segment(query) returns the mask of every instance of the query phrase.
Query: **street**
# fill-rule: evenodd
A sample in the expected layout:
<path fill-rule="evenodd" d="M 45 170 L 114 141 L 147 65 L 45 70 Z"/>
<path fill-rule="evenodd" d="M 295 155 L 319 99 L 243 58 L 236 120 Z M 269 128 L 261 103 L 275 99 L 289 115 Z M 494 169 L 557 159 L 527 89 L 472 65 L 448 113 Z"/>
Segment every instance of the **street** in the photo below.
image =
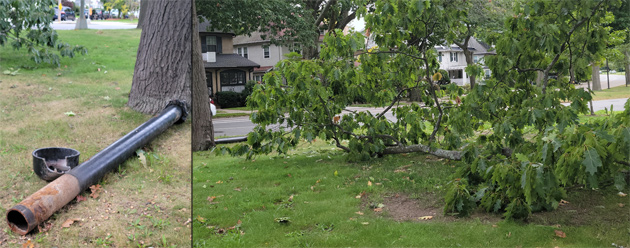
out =
<path fill-rule="evenodd" d="M 244 117 L 222 118 L 213 119 L 215 138 L 238 136 L 245 136 L 256 126 L 249 120 L 249 116 L 242 116 Z M 623 99 L 617 99 L 593 101 L 593 107 L 594 111 L 597 111 L 606 109 L 610 110 L 612 104 L 613 106 L 613 110 L 618 111 L 624 109 L 624 104 L 628 98 Z M 348 107 L 348 109 L 355 111 L 363 111 L 368 110 L 374 114 L 377 114 L 385 108 Z M 385 115 L 388 120 L 394 121 L 394 118 L 390 111 Z M 562 105 L 570 105 L 566 103 Z"/>
<path fill-rule="evenodd" d="M 132 29 L 136 28 L 137 24 L 125 23 L 121 22 L 109 21 L 92 21 L 88 20 L 88 29 L 95 29 L 99 30 L 110 29 Z M 60 24 L 59 21 L 54 21 L 51 25 L 52 28 L 56 30 L 75 30 L 76 21 L 62 21 Z"/>

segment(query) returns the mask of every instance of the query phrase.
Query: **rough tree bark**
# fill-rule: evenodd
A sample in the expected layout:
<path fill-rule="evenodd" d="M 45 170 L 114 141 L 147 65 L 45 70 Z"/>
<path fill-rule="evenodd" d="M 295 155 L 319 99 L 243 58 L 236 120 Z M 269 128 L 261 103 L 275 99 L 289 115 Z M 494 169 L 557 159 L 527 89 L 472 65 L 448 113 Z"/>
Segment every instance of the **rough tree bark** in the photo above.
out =
<path fill-rule="evenodd" d="M 592 89 L 593 91 L 597 91 L 602 90 L 601 85 L 599 69 L 600 69 L 599 65 L 593 64 L 592 67 Z"/>
<path fill-rule="evenodd" d="M 630 51 L 625 51 L 624 54 L 625 59 L 624 63 L 625 69 L 625 80 L 626 88 L 630 83 Z M 630 7 L 630 4 L 629 5 Z"/>
<path fill-rule="evenodd" d="M 206 85 L 206 77 L 202 59 L 200 38 L 197 32 L 198 28 L 198 20 L 195 7 L 194 0 L 193 1 L 193 12 L 192 28 L 193 32 L 192 37 L 192 63 L 193 67 L 192 84 L 193 89 L 192 104 L 192 150 L 195 151 L 207 150 L 215 145 L 214 142 L 214 135 L 212 119 L 208 95 L 208 89 Z"/>
<path fill-rule="evenodd" d="M 144 17 L 146 13 L 147 8 L 143 5 L 145 5 L 150 1 L 145 0 L 141 0 L 140 3 L 140 7 L 138 22 L 136 29 L 141 29 L 145 18 Z"/>
<path fill-rule="evenodd" d="M 192 28 L 191 24 L 192 12 L 191 2 L 185 1 L 154 0 L 144 2 L 146 10 L 144 19 L 147 23 L 143 26 L 129 99 L 127 105 L 134 110 L 147 114 L 155 114 L 162 110 L 170 100 L 177 99 L 191 103 L 191 46 Z"/>

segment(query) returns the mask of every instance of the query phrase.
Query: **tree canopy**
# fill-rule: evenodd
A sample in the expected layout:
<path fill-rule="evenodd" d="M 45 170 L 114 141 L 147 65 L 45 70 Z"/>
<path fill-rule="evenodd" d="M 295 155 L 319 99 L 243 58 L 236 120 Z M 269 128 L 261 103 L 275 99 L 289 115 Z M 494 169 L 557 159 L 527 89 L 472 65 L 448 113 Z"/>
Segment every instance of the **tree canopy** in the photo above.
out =
<path fill-rule="evenodd" d="M 0 0 L 0 46 L 11 45 L 14 49 L 19 50 L 25 48 L 35 63 L 47 63 L 59 66 L 60 56 L 65 57 L 73 57 L 77 54 L 87 54 L 87 50 L 82 46 L 72 46 L 66 43 L 59 41 L 57 33 L 50 26 L 54 12 L 54 8 L 58 2 L 51 0 L 16 1 L 4 0 Z"/>
<path fill-rule="evenodd" d="M 451 183 L 446 198 L 445 211 L 465 215 L 480 205 L 487 211 L 504 212 L 507 218 L 526 218 L 532 211 L 556 209 L 565 192 L 563 186 L 581 184 L 595 188 L 603 182 L 612 180 L 619 189 L 626 186 L 623 170 L 629 166 L 630 154 L 630 101 L 626 103 L 625 112 L 582 124 L 578 118 L 579 114 L 587 113 L 586 103 L 591 99 L 590 91 L 574 88 L 564 76 L 556 79 L 546 77 L 538 87 L 533 80 L 537 71 L 542 71 L 547 77 L 551 71 L 565 69 L 569 43 L 578 38 L 593 55 L 604 49 L 599 43 L 608 39 L 603 27 L 609 7 L 617 6 L 617 2 L 608 0 L 590 1 L 576 6 L 572 0 L 516 2 L 513 16 L 507 18 L 496 44 L 497 55 L 488 59 L 488 65 L 493 72 L 493 77 L 480 83 L 469 92 L 454 83 L 441 88 L 436 82 L 441 79 L 435 46 L 443 44 L 447 37 L 456 37 L 453 30 L 468 16 L 458 1 L 408 1 L 382 0 L 369 7 L 359 8 L 358 14 L 364 18 L 378 47 L 366 50 L 364 34 L 333 32 L 326 34 L 320 56 L 309 61 L 295 57 L 279 62 L 275 70 L 267 74 L 251 95 L 247 104 L 257 110 L 250 118 L 259 125 L 249 134 L 247 144 L 219 148 L 222 152 L 251 157 L 272 152 L 285 153 L 303 139 L 309 142 L 317 137 L 331 142 L 347 153 L 350 160 L 366 160 L 393 153 L 422 152 L 464 162 Z M 359 112 L 345 109 L 358 98 L 385 109 L 381 113 Z M 421 102 L 401 103 L 410 89 L 422 91 Z M 395 119 L 391 122 L 385 116 L 390 111 Z M 270 127 L 277 124 L 282 125 L 278 130 Z M 572 102 L 567 107 L 561 102 Z"/>
<path fill-rule="evenodd" d="M 220 30 L 226 32 L 232 32 L 238 35 L 250 35 L 257 31 L 262 33 L 262 39 L 269 39 L 272 44 L 284 45 L 298 43 L 305 49 L 305 57 L 310 58 L 315 57 L 317 53 L 316 47 L 320 32 L 344 28 L 356 17 L 357 11 L 361 6 L 367 6 L 370 0 L 279 0 L 257 1 L 240 0 L 236 1 L 226 0 L 196 1 L 197 13 L 200 17 L 200 22 L 209 21 L 212 29 Z"/>

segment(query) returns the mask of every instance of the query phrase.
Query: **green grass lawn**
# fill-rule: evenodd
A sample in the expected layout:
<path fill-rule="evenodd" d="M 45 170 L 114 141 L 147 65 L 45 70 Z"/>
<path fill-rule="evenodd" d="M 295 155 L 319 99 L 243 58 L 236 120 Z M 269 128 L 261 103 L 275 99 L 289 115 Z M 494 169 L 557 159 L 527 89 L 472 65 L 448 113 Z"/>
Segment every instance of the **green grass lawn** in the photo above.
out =
<path fill-rule="evenodd" d="M 368 162 L 354 163 L 346 161 L 344 155 L 332 146 L 319 141 L 312 144 L 304 143 L 288 156 L 260 156 L 251 161 L 227 156 L 216 156 L 211 152 L 193 152 L 193 247 L 403 247 L 436 247 L 480 246 L 493 247 L 519 247 L 523 246 L 552 247 L 576 246 L 609 247 L 614 243 L 625 247 L 630 244 L 628 197 L 621 198 L 614 189 L 590 190 L 575 188 L 569 190 L 568 204 L 552 212 L 536 213 L 525 222 L 502 220 L 500 215 L 477 212 L 467 219 L 442 214 L 444 189 L 460 164 L 417 153 L 388 156 Z M 555 230 L 565 232 L 566 238 L 556 237 Z M 433 216 L 430 220 L 418 219 L 425 216 Z"/>
<path fill-rule="evenodd" d="M 38 148 L 55 146 L 73 148 L 81 152 L 80 161 L 85 161 L 150 118 L 126 107 L 132 80 L 141 30 L 74 30 L 69 31 L 58 31 L 60 39 L 72 45 L 84 45 L 88 50 L 88 55 L 61 59 L 61 67 L 33 63 L 23 51 L 16 51 L 9 45 L 0 48 L 0 71 L 21 69 L 16 76 L 0 75 L 0 157 L 4 176 L 0 177 L 0 211 L 4 212 L 47 184 L 33 173 L 31 152 Z M 74 200 L 54 214 L 34 231 L 23 237 L 13 233 L 5 223 L 0 234 L 0 247 L 28 247 L 29 240 L 36 247 L 84 247 L 111 246 L 115 247 L 184 246 L 190 243 L 190 226 L 186 221 L 191 217 L 190 194 L 190 122 L 170 128 L 144 149 L 147 153 L 147 164 L 143 164 L 135 157 L 128 160 L 120 166 L 118 170 L 110 173 L 101 181 L 102 191 L 98 197 L 92 198 L 89 190 L 80 194 L 88 200 L 79 202 Z M 69 219 L 80 219 L 68 228 L 62 228 L 62 223 Z"/>
<path fill-rule="evenodd" d="M 623 86 L 619 86 L 608 89 L 604 89 L 600 91 L 594 91 L 593 94 L 593 100 L 603 100 L 612 99 L 625 98 L 629 98 L 630 96 L 630 87 L 628 87 L 621 85 Z M 602 86 L 605 87 L 605 85 Z"/>
<path fill-rule="evenodd" d="M 92 22 L 118 22 L 127 23 L 136 24 L 138 23 L 138 19 L 136 18 L 132 20 L 130 19 L 115 19 L 97 20 L 92 20 Z"/>

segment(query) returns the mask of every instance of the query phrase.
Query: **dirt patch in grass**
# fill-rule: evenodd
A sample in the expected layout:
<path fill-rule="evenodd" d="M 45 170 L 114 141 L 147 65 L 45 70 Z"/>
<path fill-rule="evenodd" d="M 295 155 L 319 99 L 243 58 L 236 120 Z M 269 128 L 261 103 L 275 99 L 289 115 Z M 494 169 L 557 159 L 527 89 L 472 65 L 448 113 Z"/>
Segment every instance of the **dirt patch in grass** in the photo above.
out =
<path fill-rule="evenodd" d="M 383 203 L 388 214 L 393 220 L 400 221 L 421 221 L 419 217 L 431 216 L 435 219 L 446 219 L 441 210 L 441 209 L 434 206 L 436 199 L 434 198 L 429 198 L 422 200 L 409 198 L 409 195 L 400 194 L 396 194 L 391 196 L 385 197 Z"/>
<path fill-rule="evenodd" d="M 578 189 L 568 193 L 567 202 L 558 207 L 558 209 L 551 211 L 535 212 L 528 220 L 531 223 L 546 225 L 578 226 L 591 225 L 605 225 L 627 223 L 630 219 L 630 203 L 628 197 L 622 197 L 615 194 L 614 190 L 599 191 L 599 190 Z"/>
<path fill-rule="evenodd" d="M 377 214 L 399 222 L 411 221 L 412 222 L 424 222 L 428 221 L 439 222 L 452 222 L 478 220 L 483 223 L 497 223 L 502 220 L 501 216 L 497 214 L 493 214 L 484 212 L 480 209 L 472 213 L 470 217 L 463 218 L 459 218 L 455 216 L 447 215 L 443 214 L 443 202 L 441 198 L 435 194 L 431 193 L 427 193 L 420 196 L 414 197 L 404 193 L 393 193 L 383 197 L 382 203 L 384 206 L 382 211 L 374 211 L 374 209 L 378 203 L 371 200 L 369 196 L 363 197 L 361 208 L 365 211 L 373 211 Z M 419 218 L 428 216 L 432 216 L 430 220 L 424 220 Z"/>

